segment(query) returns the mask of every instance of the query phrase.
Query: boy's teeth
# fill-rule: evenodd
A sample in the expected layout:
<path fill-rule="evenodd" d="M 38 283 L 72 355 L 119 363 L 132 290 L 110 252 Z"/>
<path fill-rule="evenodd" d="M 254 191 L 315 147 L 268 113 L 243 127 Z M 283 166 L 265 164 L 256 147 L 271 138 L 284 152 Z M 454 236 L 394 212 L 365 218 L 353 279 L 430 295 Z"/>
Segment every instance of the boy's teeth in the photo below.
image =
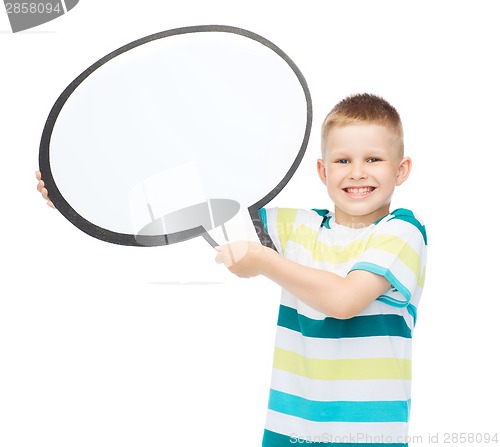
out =
<path fill-rule="evenodd" d="M 365 194 L 371 192 L 372 188 L 365 187 L 363 188 L 347 188 L 347 192 L 349 193 L 360 194 Z"/>

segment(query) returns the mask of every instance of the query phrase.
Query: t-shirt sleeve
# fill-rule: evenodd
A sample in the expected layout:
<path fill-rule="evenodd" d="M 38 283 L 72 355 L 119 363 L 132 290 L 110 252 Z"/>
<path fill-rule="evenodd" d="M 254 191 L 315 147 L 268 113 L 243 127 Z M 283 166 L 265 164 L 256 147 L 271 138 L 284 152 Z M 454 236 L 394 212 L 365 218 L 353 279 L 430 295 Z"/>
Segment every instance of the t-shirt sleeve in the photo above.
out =
<path fill-rule="evenodd" d="M 287 243 L 294 231 L 296 218 L 299 211 L 298 209 L 284 208 L 259 208 L 259 214 L 266 230 L 276 247 L 278 253 L 283 254 L 285 250 Z"/>
<path fill-rule="evenodd" d="M 312 230 L 317 230 L 320 226 L 323 220 L 323 215 L 322 210 L 309 210 L 290 208 L 264 208 L 259 210 L 259 214 L 265 229 L 271 238 L 278 252 L 286 257 L 285 252 L 290 253 L 286 248 L 292 246 L 297 242 L 297 230 L 306 228 Z"/>
<path fill-rule="evenodd" d="M 365 270 L 385 277 L 390 283 L 392 287 L 378 299 L 395 307 L 406 307 L 415 296 L 420 296 L 425 277 L 425 269 L 427 249 L 427 237 L 425 227 L 420 219 L 409 210 L 400 209 L 395 211 L 380 221 L 367 243 L 366 249 L 350 270 Z"/>

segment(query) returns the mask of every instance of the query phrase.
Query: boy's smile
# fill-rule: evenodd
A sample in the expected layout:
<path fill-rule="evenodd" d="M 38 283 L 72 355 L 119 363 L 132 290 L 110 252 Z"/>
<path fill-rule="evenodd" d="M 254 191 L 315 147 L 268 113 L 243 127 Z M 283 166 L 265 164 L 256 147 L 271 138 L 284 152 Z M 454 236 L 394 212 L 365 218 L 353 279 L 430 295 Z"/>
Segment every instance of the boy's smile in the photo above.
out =
<path fill-rule="evenodd" d="M 328 134 L 323 161 L 318 159 L 318 172 L 322 181 L 327 187 L 328 192 L 335 205 L 335 216 L 336 222 L 342 225 L 360 227 L 367 226 L 389 213 L 390 202 L 395 187 L 401 184 L 408 176 L 411 169 L 411 160 L 407 157 L 403 157 L 397 143 L 397 139 L 392 131 L 383 125 L 373 124 L 354 124 L 341 127 L 332 128 Z"/>
<path fill-rule="evenodd" d="M 363 198 L 367 197 L 370 193 L 374 191 L 376 188 L 371 186 L 366 186 L 368 187 L 357 187 L 343 188 L 343 189 L 349 196 L 350 197 L 354 199 Z"/>

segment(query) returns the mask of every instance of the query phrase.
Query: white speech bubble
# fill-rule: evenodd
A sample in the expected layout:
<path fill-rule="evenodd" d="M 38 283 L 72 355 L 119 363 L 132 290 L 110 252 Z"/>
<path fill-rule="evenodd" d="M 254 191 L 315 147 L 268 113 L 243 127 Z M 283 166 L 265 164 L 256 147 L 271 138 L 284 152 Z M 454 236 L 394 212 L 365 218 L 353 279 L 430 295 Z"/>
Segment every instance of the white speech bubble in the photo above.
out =
<path fill-rule="evenodd" d="M 130 216 L 130 194 L 138 185 L 151 183 L 161 173 L 178 172 L 180 166 L 192 166 L 192 177 L 188 171 L 184 179 L 162 179 L 164 186 L 152 187 L 155 203 L 161 203 L 165 213 L 182 208 L 181 203 L 196 203 L 188 185 L 196 183 L 206 200 L 238 204 L 253 214 L 278 194 L 294 173 L 304 154 L 309 136 L 312 118 L 311 100 L 305 80 L 296 66 L 285 53 L 269 41 L 249 31 L 225 26 L 199 26 L 166 31 L 132 42 L 96 62 L 72 82 L 57 100 L 47 120 L 40 148 L 40 168 L 52 200 L 61 213 L 80 229 L 99 239 L 118 244 L 135 245 L 136 226 Z M 170 239 L 169 243 L 180 241 L 196 235 L 188 223 L 186 233 Z"/>

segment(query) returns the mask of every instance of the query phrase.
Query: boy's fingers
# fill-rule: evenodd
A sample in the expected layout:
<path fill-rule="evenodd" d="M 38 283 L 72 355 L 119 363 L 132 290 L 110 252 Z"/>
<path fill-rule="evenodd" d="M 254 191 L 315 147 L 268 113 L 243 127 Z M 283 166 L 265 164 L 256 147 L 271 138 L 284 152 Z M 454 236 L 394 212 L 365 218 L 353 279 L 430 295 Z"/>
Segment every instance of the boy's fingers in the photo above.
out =
<path fill-rule="evenodd" d="M 227 244 L 222 247 L 216 247 L 217 254 L 215 259 L 218 264 L 224 263 L 225 266 L 229 268 L 235 265 L 239 261 L 245 257 L 249 250 L 248 244 L 245 242 L 231 243 Z"/>
<path fill-rule="evenodd" d="M 224 252 L 224 251 L 221 250 L 216 256 L 215 260 L 217 264 L 223 264 L 227 266 L 226 261 L 226 256 Z"/>
<path fill-rule="evenodd" d="M 227 267 L 229 268 L 230 267 L 235 263 L 232 251 L 230 246 L 229 244 L 224 247 L 218 247 L 218 254 L 217 254 L 215 259 L 217 264 L 223 264 Z"/>
<path fill-rule="evenodd" d="M 44 199 L 47 200 L 47 205 L 55 210 L 55 206 L 51 200 L 49 200 L 48 195 L 48 191 L 45 187 L 45 183 L 44 182 L 41 178 L 41 172 L 36 170 L 35 175 L 38 180 L 37 189 L 41 194 Z"/>

